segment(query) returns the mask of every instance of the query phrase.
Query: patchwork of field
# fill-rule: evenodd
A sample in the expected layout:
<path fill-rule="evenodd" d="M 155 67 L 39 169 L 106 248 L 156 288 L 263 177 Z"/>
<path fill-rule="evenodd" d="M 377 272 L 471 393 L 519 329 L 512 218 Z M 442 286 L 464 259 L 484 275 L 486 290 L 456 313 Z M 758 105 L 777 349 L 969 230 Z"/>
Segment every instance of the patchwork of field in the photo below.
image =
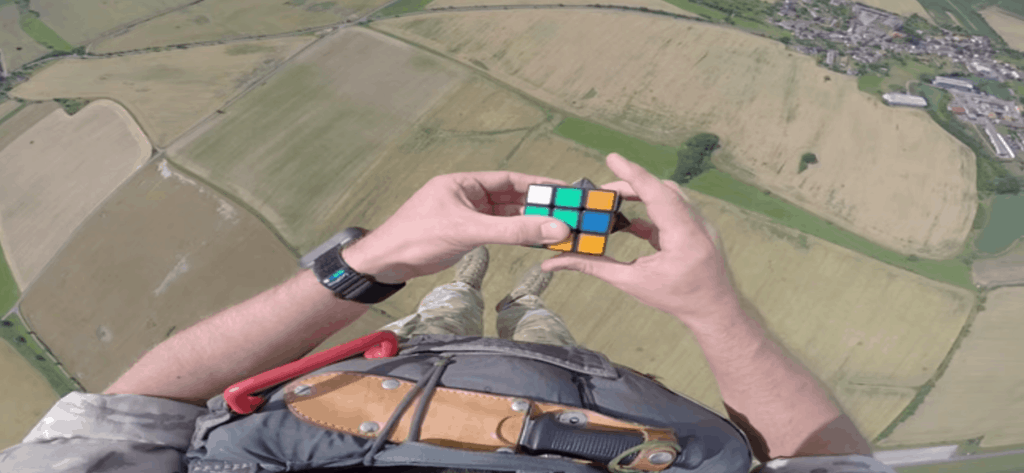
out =
<path fill-rule="evenodd" d="M 18 101 L 10 100 L 0 101 L 0 122 L 10 114 L 18 109 L 21 105 Z"/>
<path fill-rule="evenodd" d="M 913 14 L 917 14 L 927 20 L 931 20 L 930 16 L 917 0 L 860 0 L 860 3 L 873 7 L 881 9 L 904 16 L 909 16 Z"/>
<path fill-rule="evenodd" d="M 559 0 L 435 0 L 429 3 L 429 8 L 433 9 L 449 7 L 458 7 L 492 5 L 588 5 L 595 4 L 594 0 L 569 0 L 565 1 Z M 699 16 L 692 12 L 682 9 L 663 0 L 614 0 L 601 3 L 605 5 L 614 5 L 665 11 L 679 15 L 694 17 Z"/>
<path fill-rule="evenodd" d="M 263 85 L 231 105 L 217 121 L 201 130 L 206 133 L 194 140 L 187 137 L 167 151 L 169 157 L 251 205 L 299 251 L 309 250 L 343 227 L 334 212 L 347 195 L 356 195 L 351 189 L 369 167 L 382 161 L 375 159 L 436 102 L 441 104 L 447 93 L 467 77 L 465 71 L 392 38 L 362 29 L 347 29 L 304 51 Z M 391 190 L 391 185 L 369 192 L 375 199 Z"/>
<path fill-rule="evenodd" d="M 1020 342 L 1024 334 L 1024 326 L 1020 322 L 1021 308 L 1024 304 L 1024 287 L 996 289 L 988 293 L 984 311 L 978 313 L 962 345 L 954 355 L 948 368 L 913 416 L 898 426 L 890 437 L 883 441 L 882 445 L 907 445 L 966 439 L 984 436 L 980 446 L 986 448 L 1024 443 L 1024 425 L 1019 420 L 1024 417 L 1024 347 Z"/>
<path fill-rule="evenodd" d="M 716 133 L 724 140 L 715 164 L 738 177 L 770 191 L 846 229 L 900 252 L 936 259 L 950 258 L 961 251 L 977 206 L 974 157 L 969 149 L 945 132 L 922 111 L 891 108 L 858 91 L 855 79 L 818 68 L 812 58 L 786 51 L 782 44 L 727 28 L 651 15 L 601 11 L 518 10 L 514 11 L 441 13 L 374 22 L 373 27 L 487 70 L 489 74 L 542 101 L 659 144 L 677 146 L 698 130 Z M 814 151 L 821 162 L 801 174 L 797 170 L 801 154 Z"/>
<path fill-rule="evenodd" d="M 151 156 L 151 145 L 129 114 L 117 104 L 108 100 L 94 101 L 72 117 L 59 108 L 19 136 L 0 152 L 0 166 L 4 171 L 0 178 L 0 243 L 6 251 L 12 272 L 20 288 L 24 288 L 32 281 L 82 221 L 119 185 L 123 182 Z"/>
<path fill-rule="evenodd" d="M 68 42 L 77 45 L 82 45 L 104 33 L 126 24 L 153 16 L 161 12 L 186 5 L 195 0 L 77 0 L 69 2 L 64 0 L 31 0 L 31 8 L 40 13 L 40 18 Z"/>
<path fill-rule="evenodd" d="M 980 11 L 980 13 L 986 21 L 1006 42 L 1012 48 L 1024 51 L 1024 19 L 1009 13 L 998 7 L 991 7 Z"/>
<path fill-rule="evenodd" d="M 294 257 L 258 219 L 211 189 L 171 168 L 164 160 L 150 162 L 112 195 L 84 224 L 24 295 L 20 308 L 31 327 L 89 392 L 99 392 L 131 366 L 138 357 L 173 333 L 279 283 L 298 272 Z"/>
<path fill-rule="evenodd" d="M 6 382 L 5 387 L 0 393 L 0 431 L 0 451 L 20 442 L 31 429 L 58 399 L 57 395 L 42 376 L 15 350 L 8 343 L 0 342 L 0 378 L 9 381 L 16 380 L 16 383 Z"/>
<path fill-rule="evenodd" d="M 1005 252 L 995 258 L 979 259 L 973 263 L 972 272 L 974 281 L 983 287 L 994 287 L 1014 285 L 1024 285 L 1024 240 L 1020 240 L 1015 243 Z"/>
<path fill-rule="evenodd" d="M 367 14 L 388 1 L 382 0 L 347 0 L 343 2 L 310 0 L 259 0 L 255 1 L 225 0 L 207 0 L 140 24 L 126 31 L 98 42 L 89 49 L 96 54 L 161 46 L 231 39 L 274 34 L 340 23 L 348 19 L 355 20 Z"/>
<path fill-rule="evenodd" d="M 42 56 L 49 52 L 47 48 L 35 41 L 23 31 L 20 25 L 17 5 L 13 4 L 0 5 L 0 49 L 2 53 L 6 70 L 11 71 L 17 70 L 24 64 Z"/>
<path fill-rule="evenodd" d="M 23 133 L 48 116 L 54 111 L 60 109 L 60 106 L 54 102 L 48 102 L 30 104 L 0 125 L 0 150 L 2 150 L 13 142 Z"/>
<path fill-rule="evenodd" d="M 130 111 L 156 146 L 165 146 L 205 117 L 213 113 L 237 93 L 314 40 L 313 36 L 297 36 L 266 40 L 166 51 L 156 53 L 97 59 L 64 59 L 44 69 L 9 93 L 13 96 L 31 100 L 46 100 L 60 97 L 109 98 L 122 104 Z"/>

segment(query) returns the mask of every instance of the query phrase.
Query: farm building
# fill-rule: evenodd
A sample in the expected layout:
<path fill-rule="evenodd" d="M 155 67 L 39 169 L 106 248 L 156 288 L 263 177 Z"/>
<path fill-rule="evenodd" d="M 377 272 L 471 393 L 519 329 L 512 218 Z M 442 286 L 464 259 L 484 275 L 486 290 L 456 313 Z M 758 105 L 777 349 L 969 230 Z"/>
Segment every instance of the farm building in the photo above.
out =
<path fill-rule="evenodd" d="M 967 113 L 967 110 L 963 107 L 955 106 L 950 108 L 950 111 L 958 115 L 963 115 Z"/>
<path fill-rule="evenodd" d="M 997 152 L 997 156 L 1001 159 L 1011 160 L 1015 158 L 1015 154 L 1012 150 L 1004 136 L 999 133 L 990 127 L 986 127 L 985 131 Z"/>
<path fill-rule="evenodd" d="M 968 91 L 974 91 L 974 84 L 968 81 L 946 77 L 941 76 L 937 76 L 932 83 L 934 85 L 938 87 L 950 89 L 950 88 Z"/>
<path fill-rule="evenodd" d="M 928 106 L 925 98 L 918 96 L 899 93 L 887 93 L 883 95 L 883 97 L 887 104 L 901 106 L 924 107 Z"/>

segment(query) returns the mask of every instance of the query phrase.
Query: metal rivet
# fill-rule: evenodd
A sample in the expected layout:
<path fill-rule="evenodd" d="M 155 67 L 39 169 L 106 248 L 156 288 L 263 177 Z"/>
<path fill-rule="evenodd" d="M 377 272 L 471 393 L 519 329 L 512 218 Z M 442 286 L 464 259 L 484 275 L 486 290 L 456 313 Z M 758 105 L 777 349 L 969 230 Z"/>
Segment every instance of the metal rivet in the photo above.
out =
<path fill-rule="evenodd" d="M 500 453 L 513 454 L 515 453 L 514 450 L 508 447 L 501 447 L 496 450 L 496 452 Z"/>
<path fill-rule="evenodd" d="M 311 386 L 305 385 L 299 385 L 294 388 L 293 393 L 298 396 L 306 396 L 311 394 L 313 390 Z"/>
<path fill-rule="evenodd" d="M 581 427 L 586 425 L 588 421 L 586 414 L 578 411 L 567 411 L 558 415 L 557 420 L 561 423 L 568 425 L 577 426 Z"/>
<path fill-rule="evenodd" d="M 387 379 L 382 382 L 382 385 L 383 389 L 390 390 L 396 389 L 400 386 L 400 382 L 396 380 L 392 379 Z"/>
<path fill-rule="evenodd" d="M 371 433 L 375 432 L 379 430 L 379 424 L 375 422 L 371 421 L 361 423 L 359 428 L 360 432 L 365 433 Z"/>
<path fill-rule="evenodd" d="M 526 412 L 529 408 L 529 402 L 525 400 L 521 399 L 515 399 L 511 405 L 512 409 L 517 412 Z"/>
<path fill-rule="evenodd" d="M 671 462 L 674 456 L 672 453 L 663 451 L 653 453 L 648 457 L 648 461 L 652 464 L 658 465 L 667 464 Z"/>

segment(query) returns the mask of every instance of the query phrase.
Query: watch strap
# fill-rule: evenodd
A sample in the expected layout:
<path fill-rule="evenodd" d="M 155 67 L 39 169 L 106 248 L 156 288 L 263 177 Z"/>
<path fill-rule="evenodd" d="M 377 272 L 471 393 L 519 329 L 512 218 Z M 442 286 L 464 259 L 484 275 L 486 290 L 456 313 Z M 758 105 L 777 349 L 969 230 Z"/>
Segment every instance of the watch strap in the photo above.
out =
<path fill-rule="evenodd" d="M 384 284 L 376 281 L 370 276 L 359 273 L 346 264 L 341 256 L 343 245 L 337 245 L 316 258 L 313 270 L 322 285 L 334 292 L 336 296 L 345 300 L 368 304 L 378 303 L 386 299 L 404 287 L 407 283 L 391 284 Z"/>

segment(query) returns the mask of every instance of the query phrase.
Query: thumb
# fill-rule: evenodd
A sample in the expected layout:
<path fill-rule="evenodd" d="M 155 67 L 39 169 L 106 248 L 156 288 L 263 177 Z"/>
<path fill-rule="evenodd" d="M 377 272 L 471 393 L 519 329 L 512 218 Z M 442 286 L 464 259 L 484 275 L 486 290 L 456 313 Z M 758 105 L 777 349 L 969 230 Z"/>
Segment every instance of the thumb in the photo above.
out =
<path fill-rule="evenodd" d="M 564 253 L 541 262 L 541 270 L 545 272 L 552 272 L 562 270 L 570 270 L 596 277 L 616 287 L 615 281 L 626 272 L 628 266 L 607 256 L 586 255 L 575 253 Z"/>
<path fill-rule="evenodd" d="M 479 240 L 491 243 L 527 246 L 536 246 L 559 243 L 566 240 L 571 234 L 569 226 L 563 222 L 549 217 L 539 216 L 516 216 L 512 217 L 488 217 L 479 228 L 480 232 L 487 233 Z"/>

